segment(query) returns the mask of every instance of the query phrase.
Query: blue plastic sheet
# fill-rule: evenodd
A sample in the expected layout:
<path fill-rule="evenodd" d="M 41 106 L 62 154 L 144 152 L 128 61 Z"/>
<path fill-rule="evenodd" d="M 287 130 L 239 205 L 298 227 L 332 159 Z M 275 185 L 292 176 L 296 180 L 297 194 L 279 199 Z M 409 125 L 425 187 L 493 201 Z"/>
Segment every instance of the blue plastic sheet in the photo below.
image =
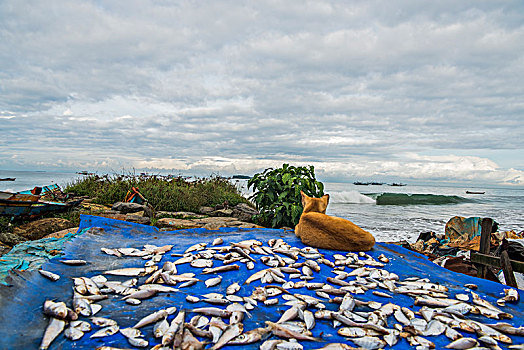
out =
<path fill-rule="evenodd" d="M 105 270 L 127 267 L 142 267 L 145 261 L 140 258 L 108 256 L 100 251 L 100 247 L 113 248 L 132 247 L 141 249 L 145 243 L 158 246 L 173 244 L 174 248 L 163 256 L 160 266 L 166 261 L 179 259 L 170 254 L 183 252 L 191 245 L 201 242 L 211 243 L 216 237 L 223 237 L 224 245 L 248 239 L 258 239 L 266 244 L 270 238 L 282 238 L 289 244 L 300 248 L 304 246 L 293 232 L 273 229 L 249 229 L 225 228 L 215 231 L 199 229 L 160 232 L 154 227 L 92 216 L 82 216 L 80 230 L 92 227 L 103 228 L 103 233 L 92 230 L 64 244 L 64 256 L 50 260 L 42 267 L 62 276 L 60 280 L 52 282 L 37 274 L 14 276 L 11 288 L 0 288 L 0 321 L 2 325 L 0 332 L 0 348 L 21 349 L 38 348 L 48 320 L 42 313 L 42 305 L 46 299 L 65 301 L 70 307 L 72 296 L 72 277 L 90 277 L 100 274 Z M 253 270 L 248 270 L 242 263 L 240 270 L 222 273 L 223 280 L 218 286 L 206 288 L 203 281 L 216 275 L 204 275 L 188 264 L 178 265 L 179 273 L 195 272 L 202 281 L 177 293 L 162 293 L 135 306 L 127 304 L 118 296 L 111 295 L 109 299 L 99 302 L 103 307 L 97 316 L 115 319 L 121 328 L 131 327 L 141 318 L 155 311 L 173 306 L 179 309 L 187 309 L 186 322 L 195 315 L 190 310 L 196 307 L 212 306 L 203 302 L 193 304 L 184 300 L 187 295 L 199 295 L 212 292 L 225 294 L 225 289 L 234 282 L 238 282 L 243 286 L 237 294 L 241 296 L 249 296 L 255 287 L 263 285 L 259 280 L 248 285 L 243 284 L 250 275 L 268 267 L 259 261 Z M 376 258 L 382 253 L 391 260 L 384 268 L 397 274 L 401 280 L 410 277 L 428 278 L 449 288 L 448 296 L 453 297 L 457 293 L 464 293 L 466 283 L 475 283 L 478 287 L 477 294 L 492 303 L 502 296 L 505 286 L 493 282 L 455 273 L 435 265 L 424 256 L 391 244 L 377 243 L 370 255 Z M 95 327 L 81 339 L 73 342 L 60 335 L 53 343 L 50 349 L 93 349 L 102 345 L 124 348 L 133 348 L 120 333 L 104 338 L 89 339 L 89 336 L 100 328 Z M 244 332 L 264 325 L 264 321 L 276 321 L 287 308 L 280 295 L 280 304 L 265 307 L 261 302 L 244 321 Z M 318 320 L 312 335 L 322 338 L 322 342 L 300 341 L 306 349 L 320 348 L 328 343 L 340 342 L 355 346 L 350 340 L 338 335 L 331 321 Z M 377 296 L 370 290 L 363 294 L 356 294 L 355 298 L 364 301 L 372 300 L 384 303 L 392 302 L 418 311 L 411 296 L 394 294 L 393 300 Z M 521 326 L 524 322 L 522 302 L 507 305 L 501 309 L 515 316 L 507 322 L 515 326 Z M 315 274 L 314 281 L 323 282 L 326 278 L 334 276 L 329 267 L 321 264 L 321 271 Z M 82 266 L 69 266 L 59 263 L 59 259 L 85 259 L 89 264 Z M 141 328 L 151 348 L 160 341 L 152 337 L 152 325 Z M 444 335 L 436 337 L 426 337 L 441 349 L 450 342 Z M 291 289 L 292 293 L 306 294 L 317 297 L 313 290 L 302 289 Z M 257 349 L 261 342 L 247 346 L 228 346 L 229 349 Z M 486 323 L 494 323 L 498 321 L 475 315 L 467 317 Z M 403 339 L 394 347 L 398 349 L 410 348 L 407 341 Z M 329 310 L 338 310 L 338 304 L 329 303 L 326 299 L 325 304 Z M 342 252 L 320 250 L 331 261 L 333 254 Z M 511 336 L 515 345 L 524 342 L 524 337 Z M 111 280 L 125 281 L 129 277 L 105 276 Z M 391 315 L 388 319 L 391 328 L 395 321 Z M 140 277 L 141 284 L 147 277 Z M 521 300 L 524 294 L 519 290 Z M 371 311 L 362 307 L 361 311 Z M 215 266 L 222 264 L 215 262 Z"/>

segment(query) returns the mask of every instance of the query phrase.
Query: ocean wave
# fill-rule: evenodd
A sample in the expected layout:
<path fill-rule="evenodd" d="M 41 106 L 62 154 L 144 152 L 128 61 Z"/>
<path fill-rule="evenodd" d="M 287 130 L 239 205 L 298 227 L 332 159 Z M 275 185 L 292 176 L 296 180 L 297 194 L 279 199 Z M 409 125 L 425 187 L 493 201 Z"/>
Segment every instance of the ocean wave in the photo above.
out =
<path fill-rule="evenodd" d="M 343 191 L 341 192 L 330 192 L 330 202 L 338 204 L 374 204 L 376 203 L 375 199 L 371 198 L 368 196 L 362 194 L 357 191 Z"/>
<path fill-rule="evenodd" d="M 393 193 L 381 193 L 379 194 L 369 194 L 370 197 L 375 199 L 377 205 L 435 205 L 456 204 L 468 202 L 472 202 L 473 200 L 454 195 L 419 194 Z"/>

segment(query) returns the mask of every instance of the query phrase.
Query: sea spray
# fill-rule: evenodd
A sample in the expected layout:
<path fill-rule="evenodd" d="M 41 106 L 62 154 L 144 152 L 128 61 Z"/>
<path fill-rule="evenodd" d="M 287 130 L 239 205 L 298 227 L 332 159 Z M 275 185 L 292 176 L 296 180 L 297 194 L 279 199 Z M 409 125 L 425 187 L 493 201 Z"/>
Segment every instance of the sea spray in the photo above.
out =
<path fill-rule="evenodd" d="M 330 203 L 343 204 L 375 204 L 376 202 L 374 199 L 362 194 L 357 191 L 343 191 L 341 192 L 333 192 L 329 193 L 330 195 Z"/>

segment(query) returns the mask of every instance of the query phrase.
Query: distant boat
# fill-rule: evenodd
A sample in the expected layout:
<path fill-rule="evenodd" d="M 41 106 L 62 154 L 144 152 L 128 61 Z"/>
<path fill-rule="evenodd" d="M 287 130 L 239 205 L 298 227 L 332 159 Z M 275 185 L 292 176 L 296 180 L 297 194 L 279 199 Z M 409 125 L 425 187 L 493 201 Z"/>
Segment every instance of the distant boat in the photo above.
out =
<path fill-rule="evenodd" d="M 485 194 L 485 192 L 483 191 L 466 191 L 466 194 Z"/>
<path fill-rule="evenodd" d="M 80 171 L 78 172 L 77 173 L 77 174 L 84 175 L 94 175 L 94 173 L 86 171 Z"/>
<path fill-rule="evenodd" d="M 14 181 L 17 179 L 15 178 L 0 178 L 0 181 Z"/>
<path fill-rule="evenodd" d="M 357 181 L 352 183 L 355 185 L 366 185 L 366 186 L 370 184 L 371 183 L 365 182 L 361 182 Z"/>
<path fill-rule="evenodd" d="M 391 183 L 393 184 L 389 184 L 389 186 L 398 186 L 398 187 L 402 186 L 406 186 L 406 184 L 400 183 Z"/>

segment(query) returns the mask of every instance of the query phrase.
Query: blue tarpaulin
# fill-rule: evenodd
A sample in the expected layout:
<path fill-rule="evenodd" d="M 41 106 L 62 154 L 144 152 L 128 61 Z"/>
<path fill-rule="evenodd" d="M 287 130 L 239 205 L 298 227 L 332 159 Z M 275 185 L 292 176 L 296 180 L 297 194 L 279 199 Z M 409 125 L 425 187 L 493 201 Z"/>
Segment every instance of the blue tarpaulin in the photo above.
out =
<path fill-rule="evenodd" d="M 58 274 L 62 277 L 55 283 L 36 273 L 15 274 L 10 282 L 12 287 L 0 287 L 0 348 L 19 349 L 38 348 L 49 319 L 42 312 L 42 306 L 45 300 L 65 301 L 71 307 L 73 277 L 92 277 L 108 270 L 129 267 L 144 267 L 145 260 L 139 257 L 116 257 L 102 253 L 101 248 L 115 248 L 132 247 L 140 249 L 147 244 L 159 246 L 174 245 L 171 251 L 167 252 L 159 263 L 160 268 L 165 261 L 174 261 L 180 257 L 170 255 L 184 252 L 188 247 L 201 242 L 210 244 L 216 237 L 223 237 L 224 245 L 249 239 L 257 239 L 266 245 L 270 238 L 281 238 L 290 245 L 301 248 L 305 247 L 293 232 L 274 229 L 253 229 L 223 228 L 219 230 L 194 229 L 161 232 L 153 227 L 93 216 L 82 216 L 79 231 L 92 227 L 102 228 L 102 230 L 90 230 L 66 243 L 63 248 L 63 256 L 54 258 L 43 265 L 44 269 Z M 110 318 L 118 322 L 120 328 L 132 327 L 141 318 L 158 310 L 173 306 L 187 310 L 186 322 L 195 315 L 191 310 L 196 307 L 213 306 L 201 301 L 195 304 L 185 300 L 187 295 L 199 296 L 206 293 L 214 292 L 224 294 L 227 287 L 234 282 L 241 283 L 240 296 L 250 296 L 256 286 L 264 286 L 260 280 L 247 284 L 243 284 L 252 273 L 269 267 L 259 261 L 262 255 L 251 255 L 258 260 L 253 270 L 249 270 L 240 262 L 240 270 L 221 273 L 223 281 L 215 287 L 206 288 L 203 281 L 216 275 L 203 275 L 201 269 L 192 267 L 188 264 L 178 265 L 178 273 L 194 272 L 201 281 L 194 285 L 173 293 L 160 293 L 136 306 L 128 304 L 118 295 L 111 295 L 108 299 L 98 302 L 103 308 L 96 316 Z M 401 280 L 411 277 L 426 278 L 449 288 L 448 295 L 452 298 L 458 293 L 468 293 L 465 284 L 472 283 L 478 286 L 476 292 L 483 298 L 493 304 L 504 295 L 504 285 L 452 272 L 433 264 L 424 256 L 392 244 L 378 243 L 369 254 L 376 259 L 382 253 L 391 260 L 383 269 L 397 274 Z M 122 334 L 99 338 L 89 338 L 99 327 L 94 326 L 92 331 L 76 341 L 70 341 L 61 334 L 51 345 L 50 349 L 92 349 L 104 345 L 122 348 L 133 348 Z M 244 332 L 265 326 L 264 321 L 277 321 L 283 312 L 289 308 L 280 295 L 280 303 L 268 307 L 260 303 L 244 320 Z M 306 349 L 320 348 L 328 343 L 340 342 L 355 346 L 349 339 L 338 335 L 332 321 L 318 320 L 312 331 L 313 336 L 321 338 L 322 342 L 300 341 Z M 375 301 L 385 304 L 389 302 L 416 310 L 413 297 L 376 289 L 393 295 L 391 299 L 372 294 L 372 290 L 353 296 L 360 301 Z M 524 315 L 521 302 L 508 304 L 500 309 L 514 316 L 509 320 L 503 320 L 517 327 L 524 325 Z M 314 272 L 314 282 L 325 282 L 327 277 L 334 277 L 331 267 L 321 264 L 321 272 Z M 153 324 L 141 329 L 151 348 L 161 341 L 152 337 Z M 450 343 L 449 339 L 443 335 L 427 337 L 440 349 Z M 87 265 L 71 266 L 60 263 L 61 259 L 82 259 L 87 261 Z M 468 315 L 467 317 L 486 324 L 499 322 L 479 315 Z M 291 293 L 307 294 L 321 299 L 312 289 L 290 289 Z M 333 254 L 347 254 L 343 252 L 319 250 L 326 258 L 333 261 Z M 323 299 L 326 308 L 334 311 L 338 310 L 339 305 Z M 411 348 L 405 339 L 401 339 L 394 348 Z M 524 342 L 524 337 L 511 336 L 514 345 Z M 107 279 L 122 281 L 130 278 L 106 275 Z M 240 348 L 259 348 L 261 342 Z M 390 315 L 388 322 L 390 329 L 396 321 Z M 363 306 L 359 311 L 373 311 Z M 140 277 L 140 285 L 148 277 Z M 238 346 L 226 346 L 230 349 L 238 349 Z M 477 336 L 463 332 L 464 336 Z M 220 262 L 215 260 L 215 266 L 220 266 Z M 519 290 L 521 299 L 524 294 Z M 500 344 L 503 349 L 508 345 Z"/>

